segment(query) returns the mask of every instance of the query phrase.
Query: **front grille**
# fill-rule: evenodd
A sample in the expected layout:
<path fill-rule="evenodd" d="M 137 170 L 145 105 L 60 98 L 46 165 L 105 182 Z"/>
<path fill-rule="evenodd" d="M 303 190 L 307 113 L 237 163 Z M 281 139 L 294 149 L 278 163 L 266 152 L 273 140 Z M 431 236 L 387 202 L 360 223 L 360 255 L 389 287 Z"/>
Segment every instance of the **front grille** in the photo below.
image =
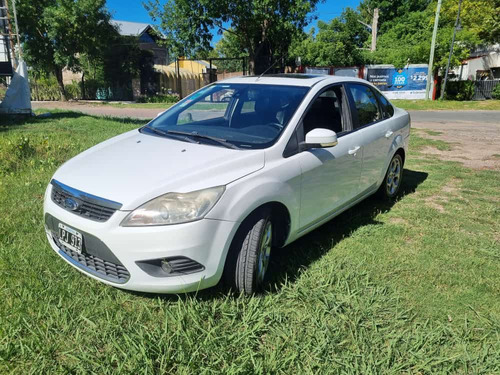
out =
<path fill-rule="evenodd" d="M 51 197 L 53 202 L 59 206 L 73 213 L 98 222 L 105 222 L 112 216 L 117 209 L 121 208 L 121 204 L 87 194 L 62 184 L 54 180 L 52 182 L 52 192 Z M 67 202 L 68 198 L 76 203 L 76 207 L 68 207 Z"/>
<path fill-rule="evenodd" d="M 70 258 L 81 268 L 94 275 L 109 281 L 122 284 L 128 281 L 130 275 L 127 269 L 123 265 L 119 265 L 102 259 L 96 256 L 84 253 L 80 254 L 66 247 L 59 241 L 55 235 L 51 235 L 53 240 L 62 252 Z"/>

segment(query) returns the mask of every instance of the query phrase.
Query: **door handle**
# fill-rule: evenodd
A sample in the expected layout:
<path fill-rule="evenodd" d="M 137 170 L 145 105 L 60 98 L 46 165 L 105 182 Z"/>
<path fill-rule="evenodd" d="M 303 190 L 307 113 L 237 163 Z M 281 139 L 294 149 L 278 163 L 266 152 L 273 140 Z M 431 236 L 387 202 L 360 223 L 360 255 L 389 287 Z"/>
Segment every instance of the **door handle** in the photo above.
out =
<path fill-rule="evenodd" d="M 356 155 L 357 152 L 360 148 L 360 146 L 357 146 L 353 149 L 348 150 L 348 154 L 351 155 Z"/>
<path fill-rule="evenodd" d="M 385 137 L 388 138 L 392 136 L 393 135 L 393 131 L 389 130 L 385 133 Z"/>

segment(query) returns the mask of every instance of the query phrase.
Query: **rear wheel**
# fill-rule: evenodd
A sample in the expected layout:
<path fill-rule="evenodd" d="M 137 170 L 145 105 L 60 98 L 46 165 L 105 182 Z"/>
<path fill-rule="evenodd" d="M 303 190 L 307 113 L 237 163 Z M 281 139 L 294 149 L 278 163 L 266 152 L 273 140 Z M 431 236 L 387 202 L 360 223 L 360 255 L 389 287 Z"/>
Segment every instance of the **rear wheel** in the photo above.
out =
<path fill-rule="evenodd" d="M 398 193 L 400 189 L 402 180 L 403 172 L 403 162 L 402 158 L 400 154 L 395 154 L 390 163 L 386 174 L 383 182 L 380 188 L 379 193 L 384 197 L 390 199 L 394 198 Z"/>
<path fill-rule="evenodd" d="M 261 289 L 265 282 L 268 267 L 271 253 L 273 237 L 273 226 L 269 210 L 263 210 L 252 215 L 243 222 L 231 246 L 225 269 L 225 277 L 226 281 L 235 291 L 249 295 L 254 293 Z"/>

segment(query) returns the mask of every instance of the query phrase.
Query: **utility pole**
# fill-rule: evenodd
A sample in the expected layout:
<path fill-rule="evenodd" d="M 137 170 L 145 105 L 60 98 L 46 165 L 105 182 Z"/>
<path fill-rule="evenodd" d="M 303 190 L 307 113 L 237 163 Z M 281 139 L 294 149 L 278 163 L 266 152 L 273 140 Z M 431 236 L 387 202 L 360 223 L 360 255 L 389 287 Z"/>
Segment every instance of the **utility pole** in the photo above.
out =
<path fill-rule="evenodd" d="M 433 34 L 432 38 L 430 55 L 429 62 L 427 81 L 426 90 L 426 94 L 425 96 L 426 100 L 429 100 L 429 95 L 431 87 L 431 83 L 433 79 L 433 66 L 436 40 L 439 21 L 440 10 L 441 8 L 442 0 L 438 0 L 435 19 Z"/>
<path fill-rule="evenodd" d="M 22 46 L 21 46 L 19 33 L 17 16 L 16 7 L 16 0 L 12 0 L 13 12 L 15 24 L 17 41 L 18 51 L 20 60 L 24 59 L 23 58 L 22 53 Z"/>
<path fill-rule="evenodd" d="M 377 38 L 378 25 L 379 13 L 379 8 L 375 8 L 374 10 L 371 30 L 372 32 L 371 51 L 373 52 L 376 50 Z"/>
<path fill-rule="evenodd" d="M 446 87 L 448 78 L 449 69 L 453 52 L 456 33 L 460 26 L 460 14 L 461 10 L 462 0 L 459 0 L 458 10 L 457 17 L 455 25 L 451 44 L 449 58 L 447 64 L 443 86 L 441 91 L 441 95 L 440 98 L 443 99 L 444 97 Z"/>

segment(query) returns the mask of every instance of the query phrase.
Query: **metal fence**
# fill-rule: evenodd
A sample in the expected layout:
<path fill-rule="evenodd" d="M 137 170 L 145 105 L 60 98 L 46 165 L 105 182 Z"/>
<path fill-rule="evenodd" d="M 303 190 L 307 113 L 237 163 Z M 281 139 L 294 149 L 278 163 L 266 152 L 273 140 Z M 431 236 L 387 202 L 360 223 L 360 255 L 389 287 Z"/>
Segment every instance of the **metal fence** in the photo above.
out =
<path fill-rule="evenodd" d="M 492 93 L 494 89 L 500 82 L 500 80 L 485 80 L 483 81 L 474 81 L 474 95 L 472 99 L 473 100 L 481 100 L 492 99 Z"/>

